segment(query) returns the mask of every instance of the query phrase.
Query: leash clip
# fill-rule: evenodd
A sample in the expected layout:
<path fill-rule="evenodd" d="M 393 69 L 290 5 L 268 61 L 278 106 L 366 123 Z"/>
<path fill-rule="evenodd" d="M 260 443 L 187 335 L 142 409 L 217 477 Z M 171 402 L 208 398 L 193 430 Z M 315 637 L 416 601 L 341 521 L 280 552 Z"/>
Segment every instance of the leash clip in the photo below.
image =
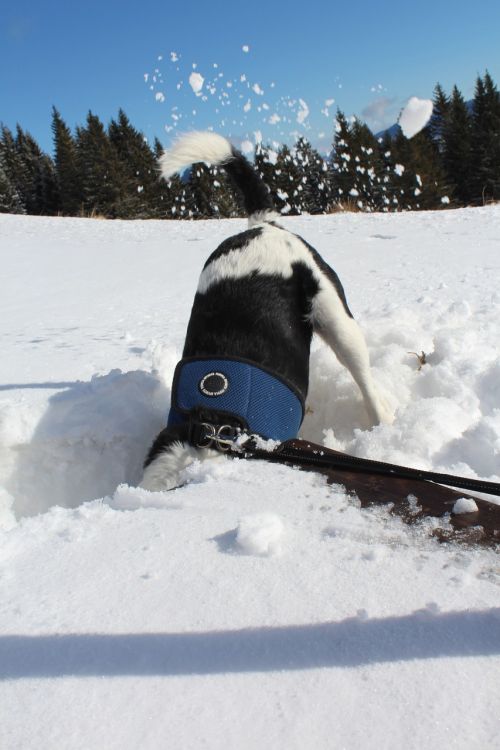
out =
<path fill-rule="evenodd" d="M 228 424 L 216 425 L 207 422 L 203 422 L 199 424 L 202 432 L 196 443 L 196 447 L 203 448 L 209 448 L 213 447 L 222 452 L 228 452 L 234 444 L 238 436 L 238 428 Z"/>

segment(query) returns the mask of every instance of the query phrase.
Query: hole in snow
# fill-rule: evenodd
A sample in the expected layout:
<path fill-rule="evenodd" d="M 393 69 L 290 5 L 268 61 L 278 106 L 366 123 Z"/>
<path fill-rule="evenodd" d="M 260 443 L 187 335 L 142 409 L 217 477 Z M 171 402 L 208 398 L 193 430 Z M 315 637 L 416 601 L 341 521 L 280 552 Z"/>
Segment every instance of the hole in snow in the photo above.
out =
<path fill-rule="evenodd" d="M 155 436 L 165 424 L 171 393 L 158 378 L 144 371 L 135 371 L 126 373 L 116 370 L 104 376 L 96 376 L 89 382 L 68 383 L 66 389 L 58 392 L 49 398 L 47 408 L 34 430 L 30 442 L 14 444 L 16 432 L 22 432 L 19 421 L 27 417 L 12 410 L 3 424 L 3 430 L 11 448 L 4 450 L 0 460 L 0 473 L 9 474 L 7 480 L 0 482 L 14 499 L 13 509 L 17 518 L 38 514 L 55 505 L 74 508 L 83 502 L 112 494 L 120 483 L 136 484 L 140 480 L 145 453 Z M 50 388 L 52 384 L 36 384 L 41 388 Z M 17 386 L 29 388 L 30 384 Z"/>

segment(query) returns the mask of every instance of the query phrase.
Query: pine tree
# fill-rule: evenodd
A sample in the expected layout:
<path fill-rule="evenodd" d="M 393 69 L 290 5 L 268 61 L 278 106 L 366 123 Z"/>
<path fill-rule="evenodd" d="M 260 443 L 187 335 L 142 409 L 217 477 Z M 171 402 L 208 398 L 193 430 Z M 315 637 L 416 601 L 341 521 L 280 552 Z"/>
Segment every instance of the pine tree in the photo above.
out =
<path fill-rule="evenodd" d="M 115 149 L 108 136 L 102 123 L 97 116 L 89 111 L 86 127 L 77 129 L 77 143 L 79 171 L 81 175 L 84 213 L 91 216 L 100 215 L 110 218 L 115 218 L 120 215 L 120 209 L 125 193 L 124 187 L 125 181 L 122 168 Z"/>
<path fill-rule="evenodd" d="M 15 144 L 19 159 L 21 180 L 20 191 L 24 198 L 27 213 L 33 215 L 55 215 L 58 211 L 58 194 L 54 164 L 49 156 L 43 153 L 33 137 L 29 133 L 25 133 L 19 125 L 17 127 Z"/>
<path fill-rule="evenodd" d="M 187 189 L 181 193 L 181 211 L 190 218 L 217 218 L 233 216 L 240 214 L 236 203 L 233 190 L 229 185 L 223 170 L 215 166 L 210 167 L 203 163 L 193 164 L 187 175 Z"/>
<path fill-rule="evenodd" d="M 340 206 L 345 206 L 353 199 L 352 192 L 354 188 L 355 177 L 354 172 L 354 166 L 351 162 L 351 153 L 352 149 L 351 140 L 351 132 L 347 119 L 344 114 L 338 108 L 335 125 L 335 133 L 332 154 L 332 192 L 334 201 Z"/>
<path fill-rule="evenodd" d="M 318 214 L 325 213 L 328 209 L 331 199 L 330 187 L 328 171 L 328 165 L 306 139 L 301 136 L 294 147 L 294 158 L 301 175 L 302 196 L 301 201 L 301 212 L 306 212 L 312 214 Z"/>
<path fill-rule="evenodd" d="M 0 140 L 0 213 L 25 214 L 26 210 L 17 190 L 10 180 L 5 161 L 4 149 L 2 140 Z"/>
<path fill-rule="evenodd" d="M 269 146 L 259 143 L 256 147 L 254 165 L 256 170 L 265 184 L 267 185 L 273 198 L 273 202 L 277 205 L 276 198 L 276 194 L 277 188 L 275 171 L 278 154 L 274 149 Z"/>
<path fill-rule="evenodd" d="M 2 125 L 0 141 L 1 145 L 3 168 L 14 195 L 16 195 L 22 206 L 22 212 L 26 213 L 26 204 L 25 197 L 22 190 L 24 182 L 23 177 L 23 166 L 19 157 L 14 136 L 8 127 Z"/>
<path fill-rule="evenodd" d="M 392 152 L 396 164 L 394 171 L 398 179 L 392 180 L 396 191 L 400 209 L 406 210 L 423 209 L 429 210 L 444 207 L 443 198 L 446 202 L 446 181 L 440 163 L 436 157 L 437 149 L 426 132 L 422 131 L 410 139 L 406 138 L 401 131 L 393 141 Z"/>
<path fill-rule="evenodd" d="M 399 190 L 395 184 L 397 175 L 395 155 L 393 151 L 393 140 L 387 130 L 383 136 L 379 138 L 377 144 L 380 163 L 380 209 L 385 212 L 398 210 L 399 206 Z"/>
<path fill-rule="evenodd" d="M 490 200 L 498 200 L 500 196 L 500 95 L 491 77 L 487 71 L 483 79 L 477 78 L 473 103 L 472 154 L 473 167 L 472 178 L 473 201 L 481 205 Z"/>
<path fill-rule="evenodd" d="M 450 101 L 439 82 L 435 87 L 434 91 L 432 115 L 426 128 L 430 137 L 437 147 L 438 152 L 441 154 L 444 149 L 444 127 L 450 104 Z"/>
<path fill-rule="evenodd" d="M 75 216 L 81 212 L 83 204 L 82 176 L 79 169 L 77 146 L 70 130 L 55 107 L 52 109 L 52 129 L 54 141 L 55 167 L 58 193 L 59 197 L 59 210 L 64 215 Z"/>
<path fill-rule="evenodd" d="M 464 98 L 458 88 L 454 86 L 442 129 L 443 146 L 441 154 L 450 194 L 459 204 L 466 205 L 470 203 L 472 198 L 471 182 L 472 166 L 472 120 Z"/>
<path fill-rule="evenodd" d="M 287 145 L 282 145 L 277 154 L 276 163 L 274 169 L 275 178 L 274 181 L 274 194 L 273 196 L 275 204 L 281 213 L 295 215 L 302 213 L 303 207 L 303 173 L 291 150 Z"/>
<path fill-rule="evenodd" d="M 384 163 L 381 158 L 376 138 L 365 124 L 356 118 L 349 124 L 343 113 L 339 111 L 337 115 L 333 162 L 333 172 L 334 194 L 340 204 L 355 206 L 360 210 L 371 211 L 384 207 Z"/>
<path fill-rule="evenodd" d="M 160 207 L 156 205 L 158 193 L 158 169 L 155 154 L 149 146 L 144 135 L 132 126 L 124 111 L 120 109 L 117 120 L 112 120 L 108 129 L 109 139 L 115 150 L 121 166 L 122 179 L 121 190 L 122 197 L 117 210 L 118 215 L 127 218 L 149 218 L 157 215 Z"/>

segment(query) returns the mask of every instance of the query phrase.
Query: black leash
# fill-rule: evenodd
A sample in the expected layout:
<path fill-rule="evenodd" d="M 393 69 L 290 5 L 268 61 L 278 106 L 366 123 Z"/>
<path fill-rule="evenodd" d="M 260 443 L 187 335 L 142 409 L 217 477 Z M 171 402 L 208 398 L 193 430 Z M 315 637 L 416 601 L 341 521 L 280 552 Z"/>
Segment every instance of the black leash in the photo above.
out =
<path fill-rule="evenodd" d="M 273 462 L 287 463 L 336 470 L 375 474 L 386 477 L 416 480 L 444 485 L 493 495 L 500 496 L 500 483 L 417 469 L 365 458 L 361 458 L 325 448 L 320 445 L 297 439 L 288 440 L 268 449 L 261 447 L 266 441 L 256 435 L 249 434 L 236 423 L 215 423 L 211 420 L 200 421 L 201 413 L 191 418 L 189 425 L 189 442 L 197 447 L 211 448 L 240 457 L 261 459 Z M 214 415 L 203 413 L 203 417 L 210 417 Z"/>
<path fill-rule="evenodd" d="M 375 474 L 388 477 L 420 480 L 500 496 L 500 484 L 484 480 L 479 480 L 442 473 L 428 471 L 357 457 L 326 449 L 321 446 L 298 440 L 290 440 L 282 443 L 273 450 L 269 451 L 257 447 L 255 440 L 250 438 L 241 447 L 244 453 L 252 457 L 270 461 L 315 466 L 323 468 Z M 239 452 L 236 447 L 235 453 Z"/>

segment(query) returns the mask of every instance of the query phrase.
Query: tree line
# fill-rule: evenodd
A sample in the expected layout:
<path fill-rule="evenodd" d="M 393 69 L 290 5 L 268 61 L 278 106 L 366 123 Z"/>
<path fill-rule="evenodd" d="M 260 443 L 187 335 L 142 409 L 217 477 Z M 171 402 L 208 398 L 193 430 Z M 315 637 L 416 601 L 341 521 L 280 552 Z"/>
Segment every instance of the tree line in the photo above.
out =
<path fill-rule="evenodd" d="M 258 143 L 255 150 L 255 166 L 269 187 L 279 210 L 283 213 L 328 213 L 338 210 L 389 211 L 432 209 L 448 206 L 483 205 L 500 199 L 500 95 L 490 73 L 477 77 L 473 100 L 467 103 L 457 87 L 448 95 L 439 84 L 435 87 L 431 120 L 423 130 L 408 140 L 397 126 L 376 137 L 359 118 L 347 118 L 343 112 L 337 111 L 331 154 L 326 159 L 302 136 L 293 147 L 283 145 L 277 148 Z M 94 216 L 131 219 L 162 218 L 203 218 L 240 216 L 241 212 L 222 169 L 197 163 L 181 177 L 177 176 L 167 182 L 159 178 L 158 159 L 163 149 L 157 138 L 152 145 L 134 126 L 123 111 L 105 127 L 97 115 L 89 112 L 86 123 L 72 132 L 55 107 L 52 113 L 54 157 L 43 152 L 32 136 L 18 125 L 14 133 L 3 125 L 0 134 L 0 212 L 41 215 Z"/>

